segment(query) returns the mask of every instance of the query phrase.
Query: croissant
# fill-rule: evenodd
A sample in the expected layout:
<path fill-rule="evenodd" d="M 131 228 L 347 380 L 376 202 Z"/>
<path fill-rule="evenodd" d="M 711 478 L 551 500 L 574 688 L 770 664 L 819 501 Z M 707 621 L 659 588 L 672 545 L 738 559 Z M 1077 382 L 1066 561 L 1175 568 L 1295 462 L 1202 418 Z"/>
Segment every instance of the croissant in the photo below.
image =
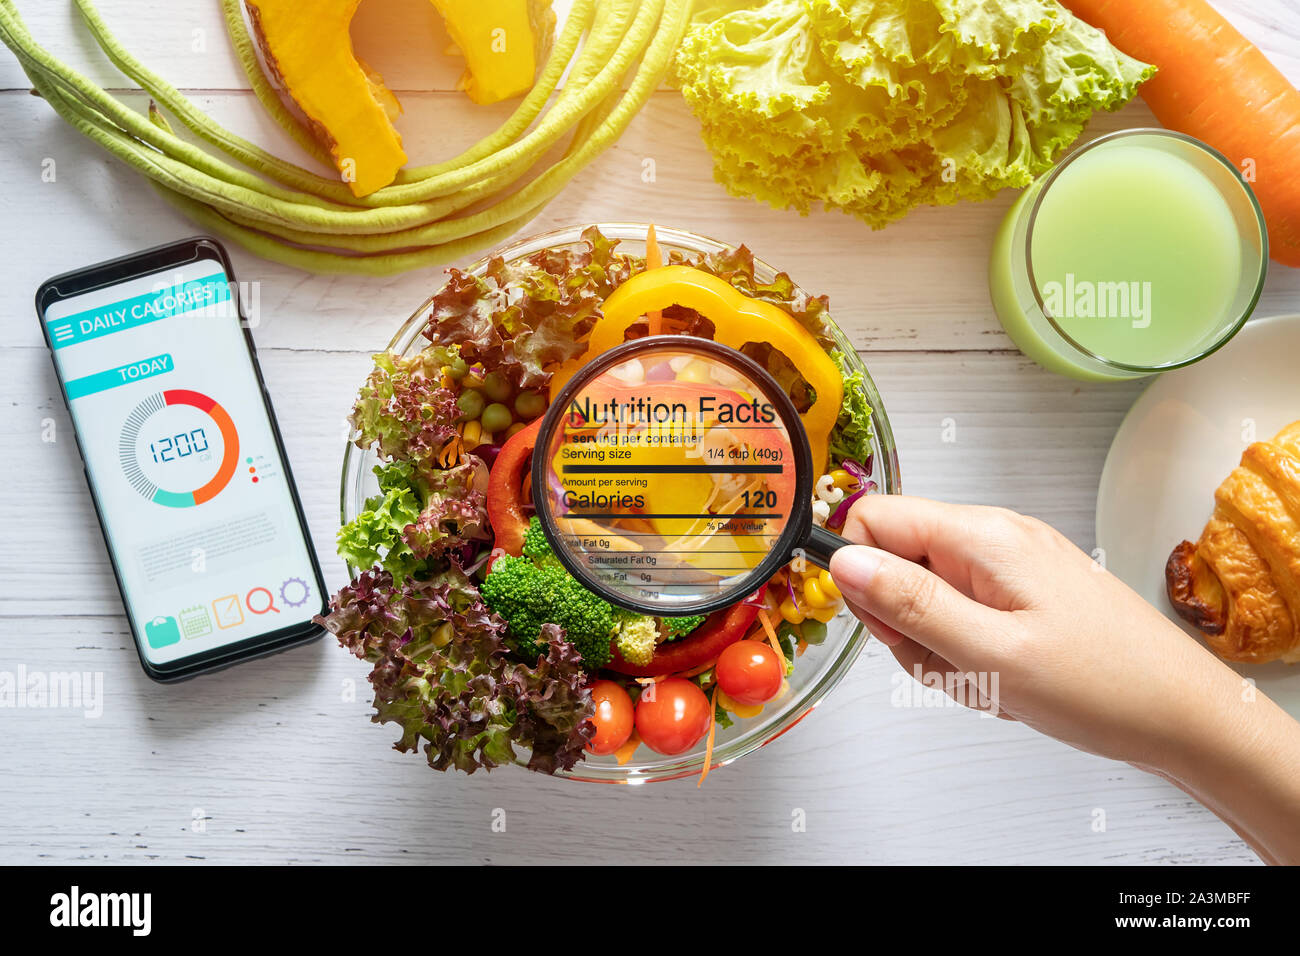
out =
<path fill-rule="evenodd" d="M 1300 424 L 1299 420 L 1285 427 L 1273 440 L 1254 443 L 1245 450 L 1240 463 L 1215 492 L 1216 508 L 1197 542 L 1183 541 L 1174 549 L 1166 565 L 1167 595 L 1179 615 L 1202 631 L 1210 648 L 1226 661 L 1262 663 L 1280 659 L 1289 663 L 1300 662 Z"/>

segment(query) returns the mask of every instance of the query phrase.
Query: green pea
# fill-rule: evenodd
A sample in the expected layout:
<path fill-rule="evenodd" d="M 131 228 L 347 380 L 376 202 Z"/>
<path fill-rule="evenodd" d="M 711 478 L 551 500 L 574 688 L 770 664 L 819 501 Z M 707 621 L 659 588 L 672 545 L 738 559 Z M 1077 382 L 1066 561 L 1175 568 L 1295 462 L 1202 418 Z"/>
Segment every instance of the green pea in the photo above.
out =
<path fill-rule="evenodd" d="M 483 394 L 475 389 L 470 389 L 461 393 L 456 402 L 465 420 L 472 420 L 478 418 L 484 410 L 485 400 Z"/>
<path fill-rule="evenodd" d="M 447 375 L 454 381 L 459 381 L 464 378 L 468 371 L 468 365 L 466 361 L 459 356 L 455 356 L 447 367 Z"/>
<path fill-rule="evenodd" d="M 512 417 L 510 411 L 506 405 L 499 403 L 494 403 L 489 405 L 483 410 L 479 420 L 484 431 L 495 433 L 508 428 L 512 422 Z"/>
<path fill-rule="evenodd" d="M 799 625 L 801 637 L 810 645 L 820 645 L 825 641 L 827 634 L 827 625 L 812 618 L 807 618 Z"/>
<path fill-rule="evenodd" d="M 511 397 L 512 388 L 509 380 L 505 373 L 498 370 L 490 373 L 484 378 L 484 389 L 490 399 L 495 402 L 505 402 Z"/>
<path fill-rule="evenodd" d="M 521 418 L 530 420 L 538 417 L 546 410 L 547 400 L 539 391 L 523 391 L 515 398 L 514 405 L 515 411 Z"/>

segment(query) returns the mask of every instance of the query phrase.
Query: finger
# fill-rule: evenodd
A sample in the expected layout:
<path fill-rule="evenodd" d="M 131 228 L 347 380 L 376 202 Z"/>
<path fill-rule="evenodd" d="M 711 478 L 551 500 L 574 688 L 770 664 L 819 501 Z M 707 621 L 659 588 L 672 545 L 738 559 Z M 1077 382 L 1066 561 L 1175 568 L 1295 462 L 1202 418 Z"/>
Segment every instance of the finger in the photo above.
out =
<path fill-rule="evenodd" d="M 942 691 L 955 702 L 974 710 L 1013 720 L 1001 707 L 996 695 L 989 693 L 996 685 L 988 675 L 980 676 L 959 668 L 934 651 L 910 639 L 906 639 L 890 647 L 891 651 L 906 673 L 923 686 Z"/>
<path fill-rule="evenodd" d="M 937 575 L 913 562 L 877 548 L 862 546 L 845 546 L 836 551 L 831 562 L 831 574 L 844 597 L 888 629 L 916 641 L 957 663 L 983 659 L 999 631 L 999 614 L 961 593 Z"/>
<path fill-rule="evenodd" d="M 863 623 L 870 634 L 886 646 L 891 647 L 909 639 L 903 635 L 886 626 L 864 609 L 846 599 L 845 602 L 850 611 Z"/>
<path fill-rule="evenodd" d="M 974 506 L 962 506 L 920 498 L 895 495 L 868 495 L 861 498 L 849 512 L 842 533 L 848 539 L 885 550 L 914 562 L 923 563 L 961 592 L 980 601 L 994 597 L 996 589 L 987 587 L 988 565 L 997 558 L 1015 554 L 1017 550 L 1017 528 L 1014 517 L 1002 509 Z"/>

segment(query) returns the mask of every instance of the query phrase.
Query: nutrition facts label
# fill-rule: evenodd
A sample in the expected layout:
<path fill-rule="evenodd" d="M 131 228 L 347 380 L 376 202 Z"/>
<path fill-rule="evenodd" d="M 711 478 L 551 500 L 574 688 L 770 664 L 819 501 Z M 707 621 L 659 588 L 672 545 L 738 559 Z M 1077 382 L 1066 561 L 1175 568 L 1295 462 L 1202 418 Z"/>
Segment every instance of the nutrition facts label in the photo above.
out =
<path fill-rule="evenodd" d="M 557 413 L 560 417 L 543 449 L 547 505 L 553 521 L 557 547 L 607 590 L 666 609 L 710 599 L 748 577 L 768 557 L 785 530 L 794 506 L 796 463 L 789 430 L 759 381 L 715 357 L 676 348 L 646 348 L 626 363 L 611 368 L 583 383 Z"/>

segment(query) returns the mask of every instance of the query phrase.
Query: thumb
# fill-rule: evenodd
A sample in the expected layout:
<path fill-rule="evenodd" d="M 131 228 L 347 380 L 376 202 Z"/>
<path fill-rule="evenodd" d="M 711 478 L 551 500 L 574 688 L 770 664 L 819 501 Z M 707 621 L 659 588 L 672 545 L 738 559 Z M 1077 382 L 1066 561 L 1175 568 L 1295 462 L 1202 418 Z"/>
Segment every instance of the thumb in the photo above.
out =
<path fill-rule="evenodd" d="M 920 565 L 874 547 L 854 545 L 839 548 L 832 557 L 830 571 L 836 586 L 851 605 L 856 605 L 889 628 L 954 662 L 970 656 L 973 636 L 997 634 L 997 612 L 967 597 L 931 571 Z"/>

